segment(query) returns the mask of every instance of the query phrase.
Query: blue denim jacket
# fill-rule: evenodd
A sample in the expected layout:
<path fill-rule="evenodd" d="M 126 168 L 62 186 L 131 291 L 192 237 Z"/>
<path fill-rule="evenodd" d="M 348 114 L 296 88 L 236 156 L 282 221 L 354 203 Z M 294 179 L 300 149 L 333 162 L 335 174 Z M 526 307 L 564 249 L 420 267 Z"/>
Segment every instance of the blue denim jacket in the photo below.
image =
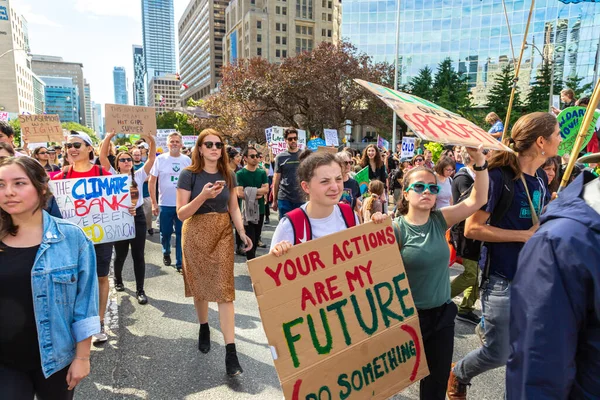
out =
<path fill-rule="evenodd" d="M 96 259 L 93 245 L 80 228 L 70 222 L 53 217 L 43 211 L 43 235 L 41 244 L 36 256 L 31 273 L 34 308 L 43 373 L 46 378 L 69 365 L 74 358 L 77 343 L 100 331 L 100 320 L 98 314 L 98 283 L 96 273 Z"/>

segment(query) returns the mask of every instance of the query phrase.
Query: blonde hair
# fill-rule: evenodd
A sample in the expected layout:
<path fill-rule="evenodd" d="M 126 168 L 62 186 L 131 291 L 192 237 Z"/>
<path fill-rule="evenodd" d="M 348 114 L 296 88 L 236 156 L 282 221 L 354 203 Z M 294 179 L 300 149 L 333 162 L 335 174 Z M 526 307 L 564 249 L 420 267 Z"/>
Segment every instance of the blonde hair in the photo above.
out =
<path fill-rule="evenodd" d="M 498 121 L 501 121 L 500 117 L 494 112 L 491 112 L 486 115 L 485 120 L 487 123 L 491 125 Z"/>
<path fill-rule="evenodd" d="M 363 203 L 362 209 L 363 211 L 363 217 L 364 221 L 369 221 L 373 213 L 373 209 L 375 201 L 376 201 L 373 195 L 377 195 L 380 199 L 384 192 L 384 185 L 382 181 L 376 180 L 372 180 L 369 184 L 368 191 L 372 196 L 367 197 Z"/>

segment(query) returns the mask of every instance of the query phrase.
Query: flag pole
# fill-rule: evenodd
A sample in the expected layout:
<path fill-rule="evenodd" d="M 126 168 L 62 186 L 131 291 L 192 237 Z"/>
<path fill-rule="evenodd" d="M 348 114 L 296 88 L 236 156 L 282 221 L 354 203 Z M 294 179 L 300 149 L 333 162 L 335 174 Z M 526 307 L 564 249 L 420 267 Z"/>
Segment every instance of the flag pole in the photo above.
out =
<path fill-rule="evenodd" d="M 596 83 L 592 96 L 588 105 L 574 145 L 571 151 L 569 160 L 562 179 L 558 192 L 559 193 L 566 187 L 579 153 L 581 147 L 586 137 L 596 109 L 600 101 L 600 79 Z"/>
<path fill-rule="evenodd" d="M 532 0 L 523 39 L 518 62 L 516 66 L 515 75 L 513 79 L 513 83 L 510 98 L 505 121 L 504 128 L 501 139 L 502 142 L 506 135 L 509 124 L 512 109 L 516 90 L 518 81 L 518 77 L 520 70 L 522 60 L 527 41 L 527 37 L 531 19 L 534 10 L 535 0 Z"/>

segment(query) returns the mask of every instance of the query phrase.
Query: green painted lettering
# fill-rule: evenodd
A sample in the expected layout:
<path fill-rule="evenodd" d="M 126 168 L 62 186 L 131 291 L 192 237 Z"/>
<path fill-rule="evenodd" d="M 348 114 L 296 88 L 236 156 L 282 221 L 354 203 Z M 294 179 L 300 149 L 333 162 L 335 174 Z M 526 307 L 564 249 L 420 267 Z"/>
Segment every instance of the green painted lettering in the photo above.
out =
<path fill-rule="evenodd" d="M 338 301 L 327 306 L 327 311 L 335 310 L 338 316 L 341 325 L 345 340 L 346 345 L 351 345 L 352 341 L 347 328 L 347 324 L 343 312 L 342 308 L 346 305 L 348 301 L 346 298 L 342 300 Z"/>
<path fill-rule="evenodd" d="M 348 381 L 348 375 L 346 374 L 340 374 L 337 382 L 339 386 L 345 388 L 345 390 L 340 390 L 339 395 L 340 399 L 343 400 L 347 399 L 350 396 L 351 392 L 351 386 L 349 382 Z"/>
<path fill-rule="evenodd" d="M 300 317 L 288 322 L 283 324 L 283 328 L 284 334 L 293 363 L 294 367 L 298 368 L 300 364 L 294 342 L 301 340 L 301 334 L 291 335 L 291 328 L 299 324 L 303 323 L 304 319 Z"/>
<path fill-rule="evenodd" d="M 405 296 L 409 295 L 409 290 L 400 288 L 399 282 L 406 279 L 405 273 L 401 273 L 393 278 L 394 287 L 395 287 L 396 296 L 398 297 L 404 317 L 408 317 L 412 316 L 415 312 L 414 307 L 407 308 L 407 307 L 404 301 Z"/>
<path fill-rule="evenodd" d="M 378 330 L 378 318 L 374 300 L 372 294 L 371 289 L 367 289 L 365 293 L 370 306 L 370 310 L 372 317 L 372 322 L 371 327 L 366 326 L 362 314 L 362 312 L 359 306 L 355 295 L 351 295 L 350 298 L 354 308 L 355 314 L 360 325 L 363 330 L 366 334 L 371 335 Z"/>
<path fill-rule="evenodd" d="M 322 346 L 319 341 L 313 320 L 312 315 L 308 314 L 307 317 L 307 321 L 311 336 L 314 348 L 316 349 L 318 354 L 327 354 L 331 351 L 332 345 L 332 337 L 330 327 L 327 319 L 327 315 L 324 308 L 319 310 L 319 311 L 325 334 L 326 343 L 325 346 Z"/>
<path fill-rule="evenodd" d="M 385 326 L 388 327 L 390 326 L 390 318 L 397 320 L 401 322 L 405 319 L 402 316 L 397 314 L 389 309 L 389 307 L 392 302 L 394 297 L 391 284 L 387 282 L 382 282 L 374 286 L 374 289 Z M 383 299 L 382 301 L 381 290 L 385 288 L 388 293 L 388 297 L 384 303 Z"/>

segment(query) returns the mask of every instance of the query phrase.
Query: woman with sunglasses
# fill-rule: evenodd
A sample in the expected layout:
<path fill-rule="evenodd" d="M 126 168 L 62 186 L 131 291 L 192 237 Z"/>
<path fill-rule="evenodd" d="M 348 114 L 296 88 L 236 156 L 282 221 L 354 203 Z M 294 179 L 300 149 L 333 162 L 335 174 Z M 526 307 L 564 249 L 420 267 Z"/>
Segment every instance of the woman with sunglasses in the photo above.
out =
<path fill-rule="evenodd" d="M 228 157 L 224 149 L 224 140 L 222 134 L 213 129 L 205 129 L 199 134 L 192 156 L 192 164 L 180 173 L 177 188 L 177 216 L 183 223 L 182 232 L 183 272 L 185 288 L 185 297 L 194 297 L 194 304 L 200 325 L 198 347 L 202 353 L 208 353 L 211 347 L 208 320 L 208 302 L 217 302 L 221 328 L 226 346 L 225 364 L 227 375 L 234 376 L 243 372 L 238 360 L 235 343 L 234 302 L 235 298 L 234 275 L 233 232 L 231 226 L 232 221 L 240 236 L 246 251 L 252 249 L 252 242 L 245 232 L 237 196 L 235 174 L 230 170 Z"/>
<path fill-rule="evenodd" d="M 48 150 L 49 162 L 54 165 L 59 166 L 57 167 L 61 168 L 61 163 L 59 157 L 58 158 L 56 147 L 60 147 L 58 146 L 51 147 L 48 148 Z"/>
<path fill-rule="evenodd" d="M 420 154 L 416 154 L 411 161 L 412 167 L 411 165 L 411 170 L 412 168 L 423 167 L 424 165 L 424 156 Z"/>
<path fill-rule="evenodd" d="M 49 157 L 49 150 L 45 147 L 39 147 L 33 150 L 32 157 L 35 159 L 43 166 L 47 173 L 57 172 L 61 170 L 59 167 L 50 162 Z"/>
<path fill-rule="evenodd" d="M 122 277 L 123 266 L 128 254 L 130 246 L 133 262 L 134 274 L 136 282 L 136 299 L 140 305 L 147 304 L 148 300 L 144 290 L 145 270 L 145 249 L 147 226 L 145 213 L 143 207 L 144 203 L 142 198 L 138 198 L 135 202 L 135 211 L 134 216 L 136 236 L 132 239 L 114 242 L 115 255 L 114 268 L 114 276 L 115 290 L 121 292 L 125 290 Z M 113 174 L 126 174 L 132 177 L 132 185 L 141 191 L 156 158 L 156 144 L 152 136 L 144 136 L 150 143 L 150 155 L 144 166 L 136 171 L 134 167 L 132 154 L 128 151 L 123 151 L 116 155 L 114 168 L 110 164 L 108 156 L 111 140 L 117 135 L 114 130 L 107 134 L 101 146 L 99 158 L 102 166 Z"/>
<path fill-rule="evenodd" d="M 343 192 L 339 202 L 349 204 L 358 216 L 361 205 L 360 196 L 360 188 L 357 181 L 349 176 L 354 163 L 350 155 L 347 151 L 342 151 L 336 154 L 336 159 L 342 166 Z"/>
<path fill-rule="evenodd" d="M 395 219 L 393 224 L 400 251 L 410 284 L 414 302 L 418 310 L 424 350 L 431 375 L 420 381 L 420 398 L 430 400 L 445 399 L 447 383 L 451 367 L 454 337 L 454 320 L 458 309 L 450 298 L 450 285 L 448 264 L 450 256 L 447 241 L 445 235 L 448 228 L 473 214 L 487 202 L 488 182 L 487 163 L 481 149 L 468 149 L 469 154 L 475 161 L 475 183 L 470 197 L 459 204 L 435 210 L 436 198 L 440 190 L 435 173 L 431 170 L 424 167 L 416 167 L 406 173 L 403 184 L 404 189 L 398 212 L 402 215 Z"/>
<path fill-rule="evenodd" d="M 75 131 L 71 131 L 65 144 L 66 152 L 65 158 L 70 161 L 70 165 L 63 167 L 62 172 L 57 174 L 51 178 L 53 180 L 83 178 L 110 175 L 112 174 L 98 165 L 91 164 L 94 158 L 94 152 L 93 143 L 91 139 L 86 133 Z M 93 342 L 98 343 L 107 341 L 108 336 L 105 332 L 104 323 L 104 317 L 108 300 L 109 288 L 108 276 L 113 247 L 112 243 L 100 243 L 94 245 L 96 256 L 96 270 L 98 278 L 99 296 L 99 313 L 101 325 L 101 332 L 94 335 Z"/>

